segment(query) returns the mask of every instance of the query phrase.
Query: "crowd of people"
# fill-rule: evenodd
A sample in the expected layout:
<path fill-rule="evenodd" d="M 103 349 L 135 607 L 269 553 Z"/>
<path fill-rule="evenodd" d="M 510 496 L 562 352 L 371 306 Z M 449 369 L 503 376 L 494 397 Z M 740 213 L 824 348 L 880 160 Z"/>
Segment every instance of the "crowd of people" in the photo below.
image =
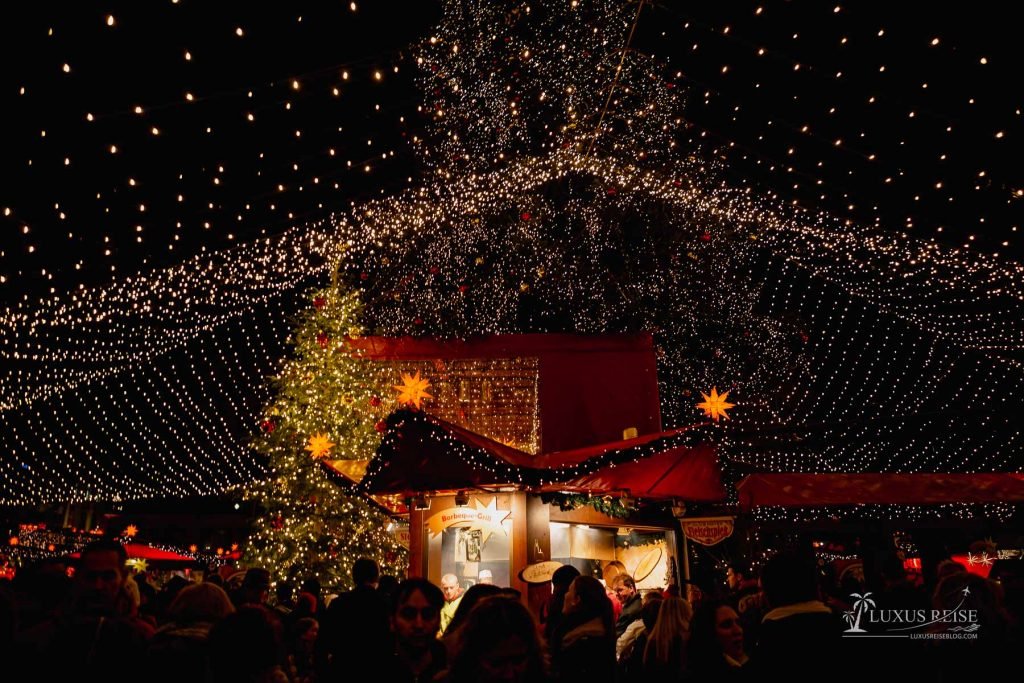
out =
<path fill-rule="evenodd" d="M 425 579 L 381 576 L 375 561 L 361 557 L 351 568 L 354 587 L 325 604 L 317 582 L 273 584 L 267 569 L 249 568 L 236 586 L 225 586 L 215 575 L 200 583 L 174 579 L 158 591 L 127 569 L 125 549 L 115 541 L 99 540 L 84 548 L 71 579 L 54 565 L 40 565 L 13 582 L 0 582 L 0 637 L 6 662 L 23 662 L 7 680 L 295 683 L 372 680 L 400 683 L 516 681 L 546 683 L 608 683 L 852 679 L 870 671 L 878 657 L 902 656 L 903 670 L 922 680 L 950 680 L 1011 655 L 1017 624 L 997 583 L 969 574 L 953 562 L 940 567 L 931 605 L 943 607 L 966 590 L 978 596 L 980 636 L 965 643 L 941 643 L 893 652 L 843 640 L 850 608 L 822 595 L 819 573 L 810 556 L 784 551 L 768 560 L 757 578 L 747 567 L 733 565 L 727 574 L 729 591 L 720 596 L 681 595 L 676 585 L 642 593 L 620 563 L 608 563 L 599 580 L 567 564 L 556 570 L 538 622 L 517 590 L 494 585 L 487 577 L 464 591 L 455 575 L 445 575 L 438 586 Z M 876 597 L 879 603 L 907 608 L 929 601 L 924 592 L 893 574 Z"/>

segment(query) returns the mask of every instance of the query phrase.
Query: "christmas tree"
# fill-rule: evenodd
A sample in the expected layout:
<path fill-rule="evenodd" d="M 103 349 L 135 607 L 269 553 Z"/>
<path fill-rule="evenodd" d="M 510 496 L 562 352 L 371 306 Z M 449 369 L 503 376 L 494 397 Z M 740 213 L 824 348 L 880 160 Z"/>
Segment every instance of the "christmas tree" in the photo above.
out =
<path fill-rule="evenodd" d="M 376 370 L 348 349 L 345 341 L 360 334 L 358 296 L 330 289 L 313 294 L 311 308 L 302 315 L 291 341 L 295 350 L 274 379 L 276 397 L 267 409 L 254 447 L 269 459 L 269 477 L 248 488 L 247 495 L 258 500 L 262 508 L 246 547 L 245 564 L 269 569 L 280 579 L 318 578 L 322 585 L 337 588 L 350 585 L 349 569 L 356 558 L 366 556 L 375 559 L 385 573 L 399 574 L 405 565 L 404 550 L 387 531 L 390 519 L 370 501 L 350 493 L 327 478 L 321 460 L 370 458 L 380 438 L 376 427 L 384 411 L 390 410 L 380 396 Z"/>

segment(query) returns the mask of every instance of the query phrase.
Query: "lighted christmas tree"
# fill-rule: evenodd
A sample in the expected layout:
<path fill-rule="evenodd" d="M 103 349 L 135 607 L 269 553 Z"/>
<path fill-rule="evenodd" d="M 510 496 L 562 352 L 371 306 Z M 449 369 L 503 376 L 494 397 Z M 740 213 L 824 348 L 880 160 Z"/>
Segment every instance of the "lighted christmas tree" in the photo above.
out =
<path fill-rule="evenodd" d="M 245 564 L 270 569 L 278 579 L 317 578 L 323 585 L 338 588 L 348 586 L 352 562 L 361 555 L 375 559 L 386 573 L 399 574 L 405 567 L 405 551 L 388 532 L 389 518 L 369 500 L 352 494 L 327 477 L 321 459 L 369 459 L 381 439 L 376 427 L 384 412 L 391 409 L 380 396 L 376 369 L 349 349 L 346 341 L 359 334 L 359 297 L 330 289 L 315 293 L 292 338 L 294 356 L 285 362 L 274 381 L 276 394 L 263 419 L 255 447 L 269 459 L 269 477 L 248 488 L 247 495 L 258 500 L 262 509 L 246 547 Z"/>

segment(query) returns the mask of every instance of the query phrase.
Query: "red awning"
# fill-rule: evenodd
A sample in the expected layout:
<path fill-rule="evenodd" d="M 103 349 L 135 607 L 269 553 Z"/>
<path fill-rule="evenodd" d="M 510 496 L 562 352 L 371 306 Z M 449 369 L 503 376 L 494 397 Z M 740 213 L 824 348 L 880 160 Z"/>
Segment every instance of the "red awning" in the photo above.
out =
<path fill-rule="evenodd" d="M 195 558 L 137 543 L 128 543 L 123 545 L 129 559 L 144 559 L 148 561 L 161 561 L 184 562 L 192 563 L 197 562 Z M 76 552 L 69 555 L 73 558 L 80 558 L 80 553 Z"/>
<path fill-rule="evenodd" d="M 142 544 L 128 543 L 125 548 L 129 558 L 133 558 L 144 559 L 154 561 L 167 561 L 196 562 L 195 558 L 168 551 Z"/>
<path fill-rule="evenodd" d="M 747 476 L 737 486 L 741 507 L 776 506 L 790 507 L 867 504 L 895 504 L 918 505 L 963 503 L 1024 502 L 1024 474 L 1014 473 L 948 474 L 869 474 L 758 474 Z"/>
<path fill-rule="evenodd" d="M 660 448 L 656 441 L 683 435 L 687 430 L 681 429 L 577 449 L 535 456 L 499 443 L 430 415 L 419 413 L 398 422 L 367 468 L 367 474 L 361 485 L 364 491 L 372 494 L 387 493 L 407 495 L 418 493 L 513 485 L 525 490 L 628 494 L 635 497 L 668 498 L 709 501 L 723 499 L 725 495 L 714 450 L 711 446 L 679 446 L 677 440 Z M 613 462 L 597 459 L 614 454 Z"/>
<path fill-rule="evenodd" d="M 589 493 L 624 492 L 633 497 L 671 499 L 682 499 L 692 501 L 717 501 L 725 498 L 714 448 L 706 445 L 694 447 L 680 447 L 667 450 L 634 462 L 600 468 L 591 474 L 578 477 L 559 483 L 545 486 L 544 490 Z"/>

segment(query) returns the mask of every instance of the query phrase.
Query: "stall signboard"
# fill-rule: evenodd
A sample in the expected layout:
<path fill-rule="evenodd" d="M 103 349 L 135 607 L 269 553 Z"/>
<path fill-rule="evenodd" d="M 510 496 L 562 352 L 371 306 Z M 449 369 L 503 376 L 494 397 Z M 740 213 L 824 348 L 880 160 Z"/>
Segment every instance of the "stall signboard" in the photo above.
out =
<path fill-rule="evenodd" d="M 712 546 L 731 536 L 734 530 L 734 517 L 709 517 L 707 518 L 696 518 L 680 520 L 683 531 L 687 539 L 706 546 Z"/>
<path fill-rule="evenodd" d="M 475 506 L 471 507 L 457 507 L 440 510 L 427 519 L 426 524 L 432 536 L 440 535 L 445 529 L 455 527 L 465 528 L 471 531 L 481 531 L 483 536 L 480 542 L 485 542 L 491 535 L 499 532 L 507 535 L 508 531 L 502 523 L 510 517 L 511 511 L 497 509 L 497 498 L 493 498 L 488 505 L 482 504 L 478 499 L 474 499 Z"/>
<path fill-rule="evenodd" d="M 528 565 L 520 572 L 519 576 L 522 581 L 532 584 L 543 584 L 551 581 L 554 572 L 564 564 L 557 561 L 547 561 Z"/>

